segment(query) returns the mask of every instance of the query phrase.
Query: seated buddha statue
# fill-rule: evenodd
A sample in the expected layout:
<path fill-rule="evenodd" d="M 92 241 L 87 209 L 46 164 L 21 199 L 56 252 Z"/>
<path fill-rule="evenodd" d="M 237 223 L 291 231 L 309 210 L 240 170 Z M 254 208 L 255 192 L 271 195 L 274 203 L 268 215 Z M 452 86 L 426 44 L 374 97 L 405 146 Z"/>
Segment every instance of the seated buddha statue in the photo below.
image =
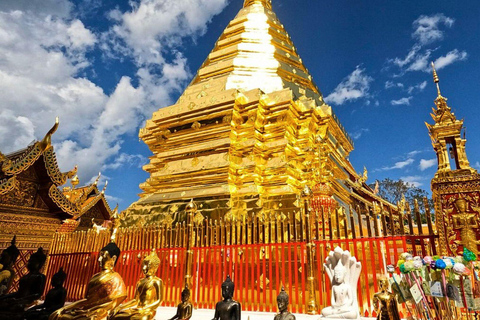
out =
<path fill-rule="evenodd" d="M 16 236 L 14 236 L 9 247 L 3 250 L 0 256 L 0 296 L 6 294 L 10 288 L 15 274 L 13 270 L 13 266 L 16 260 L 20 253 L 16 245 Z"/>
<path fill-rule="evenodd" d="M 160 264 L 160 260 L 154 249 L 143 261 L 142 268 L 145 277 L 136 284 L 135 298 L 127 303 L 122 304 L 112 311 L 109 320 L 122 320 L 126 319 L 137 320 L 150 320 L 155 318 L 157 308 L 163 300 L 164 292 L 164 288 L 162 280 L 155 275 Z"/>
<path fill-rule="evenodd" d="M 283 287 L 280 293 L 277 297 L 277 303 L 279 311 L 279 315 L 278 313 L 274 318 L 274 320 L 296 320 L 295 316 L 288 311 L 289 300 L 289 296 L 288 295 L 285 291 Z"/>
<path fill-rule="evenodd" d="M 0 297 L 0 319 L 12 319 L 10 314 L 12 313 L 16 315 L 23 314 L 24 310 L 34 304 L 42 295 L 45 285 L 45 275 L 41 274 L 40 271 L 46 260 L 46 256 L 44 253 L 42 248 L 39 248 L 37 252 L 33 253 L 30 257 L 27 264 L 28 273 L 19 279 L 19 287 L 18 291 L 13 293 L 4 295 Z"/>
<path fill-rule="evenodd" d="M 108 313 L 120 304 L 127 296 L 126 288 L 122 278 L 114 269 L 116 263 L 121 253 L 119 248 L 115 243 L 111 242 L 101 250 L 98 259 L 101 271 L 93 276 L 90 280 L 87 287 L 85 298 L 75 302 L 56 311 L 50 315 L 49 320 L 89 320 L 94 319 L 98 320 L 107 318 Z"/>
<path fill-rule="evenodd" d="M 55 311 L 64 306 L 67 293 L 67 290 L 62 286 L 66 278 L 66 274 L 61 267 L 58 272 L 52 276 L 51 284 L 53 288 L 49 290 L 45 298 L 45 302 L 41 304 L 29 309 L 25 312 L 24 318 L 27 320 L 47 320 L 51 313 Z"/>
<path fill-rule="evenodd" d="M 331 289 L 331 306 L 323 308 L 321 312 L 323 318 L 340 319 L 355 319 L 360 320 L 359 309 L 357 299 L 357 288 L 358 280 L 361 270 L 361 263 L 357 262 L 356 258 L 352 256 L 348 250 L 343 250 L 338 246 L 334 251 L 330 251 L 329 255 L 326 259 L 325 270 L 330 279 Z"/>
<path fill-rule="evenodd" d="M 190 292 L 187 286 L 186 286 L 184 290 L 182 291 L 181 296 L 181 301 L 182 301 L 177 307 L 177 311 L 175 316 L 168 320 L 188 320 L 190 319 L 192 315 L 193 307 L 190 301 L 189 300 L 190 296 Z"/>
<path fill-rule="evenodd" d="M 373 304 L 376 311 L 378 315 L 376 320 L 400 320 L 396 298 L 394 294 L 388 290 L 389 286 L 387 278 L 383 277 L 379 279 L 379 284 L 380 292 L 374 294 L 373 299 Z"/>
<path fill-rule="evenodd" d="M 212 320 L 241 320 L 241 304 L 233 299 L 234 289 L 234 283 L 228 275 L 226 279 L 222 285 L 222 294 L 223 300 L 217 303 L 216 305 L 214 319 Z"/>

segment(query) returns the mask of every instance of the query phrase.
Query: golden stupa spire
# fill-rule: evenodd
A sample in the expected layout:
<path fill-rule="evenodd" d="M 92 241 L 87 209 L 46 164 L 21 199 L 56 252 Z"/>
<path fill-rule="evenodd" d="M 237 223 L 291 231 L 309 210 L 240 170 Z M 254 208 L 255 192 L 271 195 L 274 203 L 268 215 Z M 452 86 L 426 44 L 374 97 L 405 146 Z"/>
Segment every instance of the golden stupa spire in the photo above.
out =
<path fill-rule="evenodd" d="M 247 7 L 255 3 L 259 3 L 263 5 L 265 7 L 269 9 L 272 9 L 271 0 L 245 0 L 244 3 L 244 7 Z"/>
<path fill-rule="evenodd" d="M 433 71 L 433 75 L 434 83 L 436 84 L 437 88 L 438 97 L 439 96 L 441 96 L 441 93 L 439 85 L 439 78 L 435 68 L 434 62 L 432 61 L 431 63 Z"/>

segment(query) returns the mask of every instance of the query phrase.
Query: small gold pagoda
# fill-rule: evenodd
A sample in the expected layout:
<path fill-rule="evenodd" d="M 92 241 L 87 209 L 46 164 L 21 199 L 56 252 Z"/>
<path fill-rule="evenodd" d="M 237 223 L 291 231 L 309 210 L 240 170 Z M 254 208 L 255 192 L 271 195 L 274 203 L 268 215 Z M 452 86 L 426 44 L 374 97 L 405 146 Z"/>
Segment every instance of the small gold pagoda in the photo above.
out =
<path fill-rule="evenodd" d="M 436 153 L 438 162 L 438 169 L 431 183 L 432 192 L 435 205 L 436 224 L 440 241 L 440 250 L 442 255 L 462 254 L 464 247 L 478 255 L 478 248 L 480 237 L 480 176 L 476 170 L 471 167 L 467 158 L 465 146 L 466 142 L 465 134 L 461 136 L 464 120 L 458 120 L 447 103 L 447 99 L 442 96 L 439 85 L 439 77 L 432 62 L 434 81 L 437 87 L 437 97 L 435 101 L 436 109 L 434 108 L 431 115 L 435 123 L 431 125 L 426 123 L 431 139 L 433 148 Z"/>
<path fill-rule="evenodd" d="M 340 204 L 350 205 L 355 199 L 367 202 L 378 201 L 390 205 L 376 196 L 365 183 L 366 176 L 357 175 L 347 157 L 353 149 L 353 143 L 330 107 L 325 102 L 284 27 L 273 12 L 270 0 L 246 0 L 238 14 L 228 25 L 192 81 L 175 104 L 158 110 L 140 131 L 139 137 L 145 142 L 153 153 L 148 164 L 143 167 L 151 176 L 139 186 L 143 191 L 139 200 L 131 205 L 127 211 L 126 224 L 179 220 L 185 218 L 177 215 L 192 198 L 198 204 L 203 215 L 211 218 L 248 219 L 258 216 L 267 219 L 283 216 L 290 217 L 298 208 L 297 198 L 305 185 Z"/>
<path fill-rule="evenodd" d="M 440 240 L 440 254 L 445 255 L 461 254 L 465 248 L 478 255 L 479 253 L 478 246 L 480 242 L 480 176 L 477 171 L 470 166 L 465 148 L 466 137 L 461 135 L 463 128 L 463 120 L 458 120 L 447 103 L 447 98 L 443 97 L 440 91 L 439 78 L 432 61 L 433 79 L 437 87 L 437 97 L 435 101 L 436 109 L 434 108 L 431 115 L 435 123 L 431 125 L 426 123 L 438 161 L 438 168 L 432 181 L 433 200 L 435 204 L 435 212 L 437 229 Z"/>

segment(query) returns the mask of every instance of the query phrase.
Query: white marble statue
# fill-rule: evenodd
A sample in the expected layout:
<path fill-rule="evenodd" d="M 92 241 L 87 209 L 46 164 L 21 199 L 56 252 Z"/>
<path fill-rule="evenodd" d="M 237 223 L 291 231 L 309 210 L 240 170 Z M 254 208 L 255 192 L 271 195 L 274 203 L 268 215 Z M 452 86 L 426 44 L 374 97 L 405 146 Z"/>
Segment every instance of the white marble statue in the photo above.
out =
<path fill-rule="evenodd" d="M 334 251 L 330 251 L 329 255 L 326 259 L 324 266 L 329 277 L 332 288 L 331 293 L 331 306 L 327 307 L 322 310 L 322 318 L 343 319 L 360 319 L 359 307 L 357 300 L 357 285 L 361 270 L 361 263 L 357 262 L 356 258 L 351 256 L 350 252 L 337 247 Z"/>

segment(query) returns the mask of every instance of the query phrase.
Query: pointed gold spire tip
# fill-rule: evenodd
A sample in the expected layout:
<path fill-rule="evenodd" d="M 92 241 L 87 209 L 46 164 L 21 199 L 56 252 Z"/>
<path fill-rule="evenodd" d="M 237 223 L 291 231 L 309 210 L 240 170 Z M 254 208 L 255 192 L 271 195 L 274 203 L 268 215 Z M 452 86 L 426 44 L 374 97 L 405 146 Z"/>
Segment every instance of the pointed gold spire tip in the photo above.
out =
<path fill-rule="evenodd" d="M 432 60 L 431 64 L 433 71 L 433 75 L 434 83 L 436 84 L 437 88 L 438 97 L 439 96 L 441 96 L 441 93 L 439 85 L 439 78 L 437 72 L 435 68 L 434 62 Z"/>

